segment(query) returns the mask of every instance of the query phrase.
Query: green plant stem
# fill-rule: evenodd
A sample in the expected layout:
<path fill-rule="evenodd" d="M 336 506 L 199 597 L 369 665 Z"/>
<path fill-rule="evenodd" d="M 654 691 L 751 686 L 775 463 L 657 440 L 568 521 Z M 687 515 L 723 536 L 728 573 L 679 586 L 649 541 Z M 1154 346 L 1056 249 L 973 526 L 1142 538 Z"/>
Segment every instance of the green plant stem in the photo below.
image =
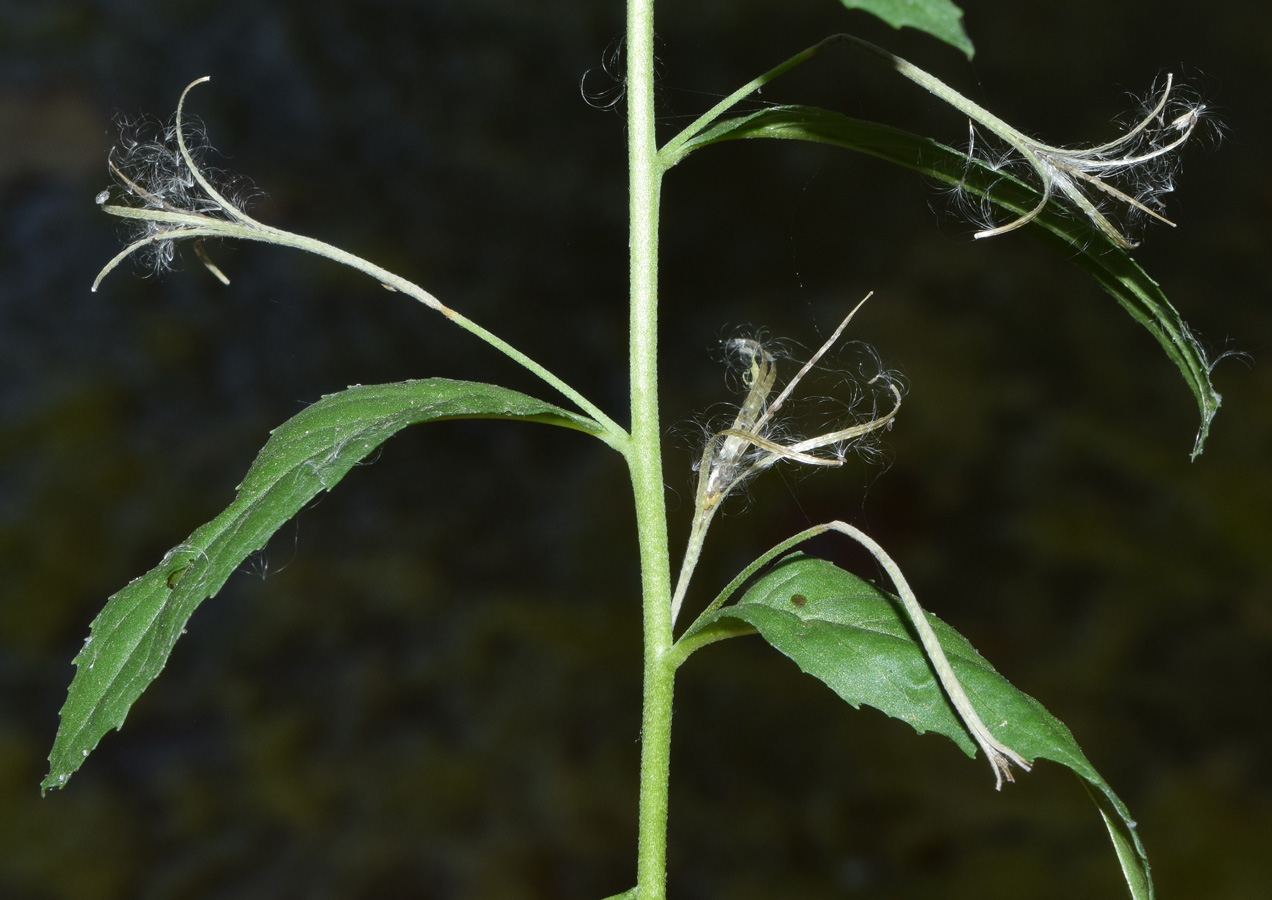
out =
<path fill-rule="evenodd" d="M 845 43 L 857 48 L 961 112 L 1008 144 L 1034 169 L 1043 187 L 1040 203 L 1013 222 L 977 232 L 975 238 L 986 238 L 1019 228 L 1040 214 L 1052 197 L 1053 190 L 1060 192 L 1123 250 L 1137 246 L 1111 223 L 1079 185 L 1112 197 L 1173 227 L 1174 223 L 1133 196 L 1127 194 L 1100 178 L 1095 172 L 1113 172 L 1131 165 L 1143 164 L 1182 145 L 1195 126 L 1201 108 L 1195 110 L 1190 120 L 1182 117 L 1170 126 L 1179 132 L 1169 143 L 1123 158 L 1106 158 L 1099 155 L 1124 145 L 1155 122 L 1159 123 L 1173 82 L 1169 76 L 1157 107 L 1139 123 L 1119 138 L 1104 144 L 1075 150 L 1046 144 L 1026 135 L 917 66 L 865 40 L 843 33 L 827 37 L 739 88 L 672 138 L 662 150 L 662 157 L 669 168 L 694 149 L 694 140 L 740 101 L 832 44 Z"/>
<path fill-rule="evenodd" d="M 643 612 L 644 664 L 637 876 L 639 900 L 663 900 L 666 892 L 666 851 L 672 702 L 675 667 L 672 658 L 671 586 L 658 402 L 657 320 L 658 223 L 660 188 L 664 167 L 657 153 L 654 110 L 653 0 L 629 0 L 627 11 L 627 78 L 629 183 L 631 439 L 626 452 L 632 480 L 640 550 Z"/>
<path fill-rule="evenodd" d="M 836 35 L 827 38 L 803 50 L 739 88 L 712 107 L 670 140 L 661 151 L 669 166 L 675 164 L 684 155 L 683 148 L 694 137 L 706 129 L 745 98 L 765 85 L 811 58 L 840 37 Z"/>
<path fill-rule="evenodd" d="M 603 430 L 597 435 L 618 450 L 626 445 L 627 433 L 598 407 L 570 385 L 547 368 L 485 328 L 446 305 L 420 286 L 373 263 L 325 242 L 263 224 L 244 216 L 237 221 L 193 213 L 111 205 L 102 208 L 108 213 L 123 218 L 137 219 L 170 224 L 174 228 L 131 243 L 104 266 L 91 287 L 95 292 L 105 276 L 141 246 L 160 240 L 182 240 L 205 237 L 252 240 L 297 249 L 317 255 L 362 272 L 377 280 L 387 289 L 404 294 L 436 311 L 524 367 L 572 401 L 599 424 Z"/>
<path fill-rule="evenodd" d="M 787 72 L 815 56 L 828 47 L 843 43 L 865 51 L 874 58 L 1000 136 L 1014 148 L 1028 155 L 1031 148 L 1064 153 L 1063 148 L 1053 147 L 1027 138 L 1006 122 L 915 65 L 867 41 L 845 33 L 830 36 L 803 50 L 739 88 L 708 110 L 668 142 L 661 152 L 672 166 L 684 155 L 685 145 L 745 98 Z"/>

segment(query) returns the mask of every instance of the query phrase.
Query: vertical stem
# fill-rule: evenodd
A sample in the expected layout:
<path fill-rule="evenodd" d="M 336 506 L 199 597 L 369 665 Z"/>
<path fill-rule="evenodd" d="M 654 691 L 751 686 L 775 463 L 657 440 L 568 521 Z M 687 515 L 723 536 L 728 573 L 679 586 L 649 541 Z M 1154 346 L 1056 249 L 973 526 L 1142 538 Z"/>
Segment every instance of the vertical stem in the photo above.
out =
<path fill-rule="evenodd" d="M 637 879 L 639 900 L 662 900 L 665 896 L 668 795 L 673 681 L 670 564 L 662 470 L 657 367 L 657 268 L 659 196 L 663 166 L 657 154 L 654 112 L 653 0 L 629 0 L 626 38 L 629 178 L 631 441 L 627 456 L 632 480 L 640 550 L 643 602 L 644 669 Z"/>

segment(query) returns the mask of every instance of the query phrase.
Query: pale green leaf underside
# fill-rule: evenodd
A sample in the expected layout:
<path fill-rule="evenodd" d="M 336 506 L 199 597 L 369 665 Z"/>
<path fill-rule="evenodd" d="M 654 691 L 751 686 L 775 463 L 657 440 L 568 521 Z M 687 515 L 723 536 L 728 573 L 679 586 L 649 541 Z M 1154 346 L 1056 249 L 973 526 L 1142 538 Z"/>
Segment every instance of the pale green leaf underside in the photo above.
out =
<path fill-rule="evenodd" d="M 500 418 L 539 421 L 597 434 L 602 429 L 591 420 L 511 390 L 480 383 L 431 379 L 381 385 L 358 386 L 327 396 L 275 429 L 246 475 L 231 506 L 166 554 L 160 564 L 112 596 L 91 626 L 89 638 L 74 661 L 77 669 L 61 714 L 61 722 L 50 757 L 50 773 L 41 786 L 45 790 L 63 786 L 108 730 L 120 727 L 133 703 L 163 668 L 174 645 L 198 604 L 216 593 L 247 556 L 263 547 L 272 535 L 316 495 L 333 487 L 350 469 L 398 431 L 412 424 L 456 418 Z"/>
<path fill-rule="evenodd" d="M 896 28 L 907 26 L 921 30 L 938 38 L 963 51 L 970 60 L 975 51 L 962 23 L 963 11 L 949 0 L 839 0 L 845 7 L 869 12 Z"/>
<path fill-rule="evenodd" d="M 685 154 L 701 146 L 727 140 L 758 138 L 794 139 L 829 144 L 865 153 L 906 167 L 985 198 L 1017 217 L 1036 207 L 1041 194 L 1030 185 L 944 144 L 892 127 L 850 118 L 824 109 L 800 106 L 781 106 L 721 122 L 697 136 L 684 147 Z M 1087 221 L 1051 204 L 1029 224 L 1033 232 L 1054 245 L 1090 274 L 1138 322 L 1151 333 L 1178 368 L 1197 402 L 1201 420 L 1191 456 L 1199 456 L 1222 398 L 1211 384 L 1209 359 L 1191 331 L 1155 281 L 1127 253 Z"/>
<path fill-rule="evenodd" d="M 794 553 L 757 581 L 737 604 L 721 608 L 703 621 L 700 631 L 737 631 L 729 620 L 740 620 L 754 627 L 772 646 L 792 659 L 805 672 L 821 680 L 852 706 L 868 705 L 912 725 L 920 733 L 931 731 L 950 737 L 971 757 L 977 747 L 944 693 L 896 598 L 826 561 Z M 1085 782 L 1105 821 L 1133 898 L 1149 900 L 1153 895 L 1147 858 L 1128 811 L 1080 750 L 1068 728 L 1034 699 L 1017 690 L 974 650 L 966 639 L 931 614 L 928 618 L 955 672 L 982 719 L 998 739 L 1030 760 L 1046 758 L 1070 768 Z"/>

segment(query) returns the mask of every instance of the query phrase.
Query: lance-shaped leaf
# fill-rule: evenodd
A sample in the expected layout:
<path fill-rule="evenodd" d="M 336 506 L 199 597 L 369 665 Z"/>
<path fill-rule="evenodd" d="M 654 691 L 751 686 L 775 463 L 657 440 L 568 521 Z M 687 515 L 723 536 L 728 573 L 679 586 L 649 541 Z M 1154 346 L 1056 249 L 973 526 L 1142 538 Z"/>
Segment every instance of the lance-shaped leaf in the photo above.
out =
<path fill-rule="evenodd" d="M 796 553 L 787 557 L 746 591 L 740 602 L 711 612 L 692 628 L 699 643 L 740 634 L 739 622 L 746 623 L 805 672 L 819 679 L 855 708 L 865 704 L 910 724 L 920 733 L 931 731 L 948 736 L 972 757 L 977 747 L 943 690 L 897 599 L 826 561 Z M 928 618 L 957 677 L 982 719 L 997 739 L 1029 759 L 1049 759 L 1068 767 L 1083 781 L 1103 817 L 1134 900 L 1151 900 L 1153 893 L 1147 857 L 1128 810 L 1083 754 L 1068 728 L 1031 697 L 1011 686 L 960 634 L 929 613 Z"/>
<path fill-rule="evenodd" d="M 245 477 L 231 506 L 165 555 L 157 566 L 112 596 L 94 622 L 80 654 L 50 758 L 50 771 L 41 789 L 62 787 L 109 729 L 120 727 L 133 703 L 161 671 L 192 613 L 202 601 L 216 593 L 247 556 L 263 547 L 273 534 L 320 492 L 331 489 L 354 466 L 399 430 L 416 423 L 463 418 L 493 418 L 538 421 L 600 435 L 603 429 L 592 420 L 508 389 L 481 383 L 430 379 L 381 385 L 357 386 L 325 397 L 275 429 Z"/>
<path fill-rule="evenodd" d="M 896 28 L 908 26 L 918 29 L 938 38 L 964 52 L 969 59 L 974 55 L 974 47 L 963 26 L 961 9 L 949 0 L 839 0 L 845 7 L 869 12 Z"/>
<path fill-rule="evenodd" d="M 862 152 L 911 169 L 985 199 L 1016 216 L 1024 215 L 1037 207 L 1041 194 L 1035 187 L 944 144 L 896 128 L 852 118 L 817 107 L 783 106 L 720 122 L 685 143 L 681 157 L 702 146 L 726 140 L 761 138 L 794 139 L 828 144 Z M 1202 452 L 1212 419 L 1222 402 L 1210 379 L 1210 361 L 1191 330 L 1160 289 L 1127 252 L 1085 218 L 1071 215 L 1051 203 L 1029 222 L 1030 229 L 1084 269 L 1138 322 L 1150 332 L 1182 374 L 1197 403 L 1201 420 L 1192 451 L 1193 459 Z"/>

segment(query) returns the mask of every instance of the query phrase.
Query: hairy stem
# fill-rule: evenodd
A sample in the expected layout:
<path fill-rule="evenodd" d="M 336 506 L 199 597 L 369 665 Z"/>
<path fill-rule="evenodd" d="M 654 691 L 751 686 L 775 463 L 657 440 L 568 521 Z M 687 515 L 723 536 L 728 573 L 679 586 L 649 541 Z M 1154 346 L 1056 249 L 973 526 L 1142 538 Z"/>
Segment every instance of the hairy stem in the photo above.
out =
<path fill-rule="evenodd" d="M 627 74 L 629 186 L 631 440 L 626 451 L 634 494 L 640 551 L 643 602 L 644 674 L 640 780 L 637 889 L 640 900 L 661 900 L 665 897 L 668 796 L 673 680 L 670 565 L 661 455 L 661 433 L 658 408 L 657 323 L 658 221 L 660 188 L 664 167 L 657 153 L 654 110 L 653 0 L 629 0 L 627 14 Z"/>

